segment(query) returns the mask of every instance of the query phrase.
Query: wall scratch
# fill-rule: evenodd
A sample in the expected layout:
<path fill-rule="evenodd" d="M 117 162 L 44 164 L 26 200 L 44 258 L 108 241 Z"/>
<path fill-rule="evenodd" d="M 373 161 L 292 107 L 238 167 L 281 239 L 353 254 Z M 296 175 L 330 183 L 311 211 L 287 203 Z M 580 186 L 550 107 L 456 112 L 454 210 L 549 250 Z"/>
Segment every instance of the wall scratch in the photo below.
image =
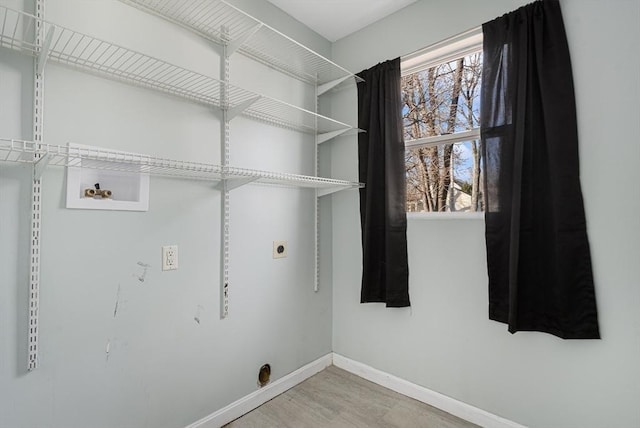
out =
<path fill-rule="evenodd" d="M 145 281 L 148 270 L 151 266 L 151 265 L 139 261 L 138 263 L 137 261 L 137 265 L 143 268 L 143 271 L 141 275 L 136 275 L 137 279 L 141 282 L 143 282 Z"/>
<path fill-rule="evenodd" d="M 118 284 L 117 294 L 116 298 L 115 305 L 113 313 L 113 317 L 116 318 L 120 301 L 120 296 L 121 286 L 122 285 Z"/>
<path fill-rule="evenodd" d="M 106 357 L 106 358 L 107 363 L 109 359 L 110 347 L 110 341 L 108 338 L 105 349 Z"/>
<path fill-rule="evenodd" d="M 205 308 L 201 305 L 197 305 L 196 311 L 196 315 L 194 317 L 195 322 L 199 325 L 200 324 L 200 320 L 201 312 Z"/>

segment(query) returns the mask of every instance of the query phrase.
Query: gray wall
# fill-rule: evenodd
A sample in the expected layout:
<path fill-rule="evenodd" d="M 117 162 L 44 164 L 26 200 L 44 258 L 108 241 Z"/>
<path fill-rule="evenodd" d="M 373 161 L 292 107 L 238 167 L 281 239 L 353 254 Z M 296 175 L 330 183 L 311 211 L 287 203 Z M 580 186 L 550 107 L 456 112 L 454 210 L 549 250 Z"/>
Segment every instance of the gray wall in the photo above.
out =
<path fill-rule="evenodd" d="M 218 320 L 219 196 L 209 184 L 152 178 L 150 212 L 67 211 L 64 207 L 64 170 L 51 167 L 44 176 L 40 350 L 40 369 L 26 374 L 26 354 L 30 168 L 0 163 L 0 427 L 175 427 L 184 426 L 255 390 L 258 366 L 270 361 L 274 380 L 333 350 L 343 355 L 518 422 L 535 427 L 627 427 L 640 425 L 640 319 L 639 260 L 640 224 L 638 99 L 640 91 L 637 45 L 639 7 L 636 1 L 562 0 L 572 57 L 577 92 L 582 179 L 593 257 L 603 339 L 599 341 L 565 341 L 539 333 L 507 334 L 505 326 L 488 320 L 482 220 L 409 220 L 409 239 L 412 309 L 391 309 L 359 304 L 360 260 L 357 193 L 338 193 L 323 203 L 323 234 L 321 292 L 312 293 L 312 199 L 301 191 L 247 187 L 232 194 L 232 317 Z M 45 138 L 51 144 L 74 142 L 191 160 L 219 161 L 219 121 L 205 108 L 54 65 L 47 68 Z M 263 1 L 237 0 L 233 3 L 320 52 L 354 71 L 415 50 L 475 26 L 526 3 L 520 0 L 419 0 L 415 5 L 332 45 Z M 219 58 L 204 42 L 115 1 L 47 0 L 48 19 L 206 73 L 217 75 Z M 309 138 L 240 119 L 232 124 L 232 164 L 307 173 L 311 171 Z M 0 55 L 0 137 L 31 139 L 31 59 L 1 50 Z M 232 81 L 285 100 L 312 107 L 313 94 L 305 87 L 239 57 L 232 61 Z M 321 145 L 322 170 L 338 178 L 357 179 L 355 138 L 347 137 Z M 355 87 L 333 94 L 330 107 L 337 118 L 355 122 Z M 180 245 L 180 271 L 160 272 L 160 245 Z M 289 239 L 291 255 L 286 260 L 271 260 L 271 240 Z M 0 4 L 31 10 L 30 0 L 0 0 Z M 139 261 L 152 265 L 142 283 Z"/>
<path fill-rule="evenodd" d="M 505 325 L 487 319 L 486 270 L 482 220 L 409 219 L 408 231 L 411 309 L 385 309 L 381 304 L 359 304 L 361 258 L 357 195 L 337 194 L 333 200 L 334 351 L 338 353 L 530 427 L 587 428 L 640 426 L 640 286 L 640 193 L 639 189 L 640 131 L 638 107 L 640 70 L 638 52 L 640 5 L 636 0 L 561 0 L 573 63 L 577 97 L 582 181 L 592 253 L 602 336 L 602 341 L 566 341 L 541 333 L 508 334 Z M 479 25 L 528 2 L 522 1 L 422 0 L 396 14 L 334 44 L 333 59 L 355 72 L 410 52 Z M 357 151 L 355 137 L 332 148 L 333 176 L 356 180 Z M 333 112 L 336 117 L 355 119 L 355 89 L 334 95 Z"/>
<path fill-rule="evenodd" d="M 35 372 L 26 373 L 30 167 L 0 163 L 0 427 L 178 427 L 187 425 L 256 390 L 258 369 L 265 362 L 271 363 L 274 381 L 331 351 L 331 301 L 330 273 L 323 273 L 320 292 L 313 293 L 313 194 L 303 190 L 247 186 L 231 194 L 231 306 L 229 319 L 219 320 L 220 195 L 211 183 L 152 178 L 149 212 L 115 212 L 64 209 L 65 170 L 51 166 L 43 176 L 42 253 L 40 309 L 40 366 Z M 79 143 L 187 160 L 220 163 L 220 122 L 208 108 L 52 64 L 48 65 L 45 80 L 45 142 L 53 144 Z M 207 43 L 167 23 L 114 0 L 47 0 L 47 20 L 147 53 L 209 75 L 218 76 L 219 56 Z M 313 173 L 313 137 L 239 118 L 231 124 L 231 160 L 233 165 L 307 174 Z M 0 137 L 31 139 L 32 59 L 1 49 L 0 54 Z M 312 88 L 240 57 L 232 58 L 231 81 L 311 109 L 314 104 Z M 264 1 L 237 1 L 239 5 L 325 54 L 330 54 L 330 44 Z M 180 270 L 172 272 L 160 271 L 161 245 L 179 244 Z M 289 241 L 289 257 L 272 260 L 272 240 Z M 33 10 L 30 0 L 0 0 L 0 4 L 20 9 Z M 144 271 L 138 261 L 151 265 L 141 282 Z"/>

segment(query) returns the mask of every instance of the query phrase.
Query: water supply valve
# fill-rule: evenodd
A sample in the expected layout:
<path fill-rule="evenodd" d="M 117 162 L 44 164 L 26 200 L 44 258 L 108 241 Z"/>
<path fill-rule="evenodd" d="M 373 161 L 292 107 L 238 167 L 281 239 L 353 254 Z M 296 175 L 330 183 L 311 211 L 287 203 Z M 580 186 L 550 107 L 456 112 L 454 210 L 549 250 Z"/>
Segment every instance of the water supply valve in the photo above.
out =
<path fill-rule="evenodd" d="M 85 197 L 101 199 L 110 199 L 112 196 L 112 191 L 105 189 L 100 189 L 100 184 L 95 182 L 95 189 L 91 188 L 86 188 L 84 191 L 84 195 Z"/>

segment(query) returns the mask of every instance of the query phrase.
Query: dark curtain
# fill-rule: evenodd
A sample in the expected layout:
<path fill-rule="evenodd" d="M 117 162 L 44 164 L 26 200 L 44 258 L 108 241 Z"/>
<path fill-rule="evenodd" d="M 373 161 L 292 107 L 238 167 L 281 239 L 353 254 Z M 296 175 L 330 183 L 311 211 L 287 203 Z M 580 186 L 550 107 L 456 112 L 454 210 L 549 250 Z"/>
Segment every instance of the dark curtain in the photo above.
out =
<path fill-rule="evenodd" d="M 387 307 L 404 307 L 410 305 L 408 290 L 408 270 L 406 233 L 404 147 L 402 128 L 400 76 L 400 58 L 376 65 L 357 74 L 365 81 L 358 83 L 358 127 L 367 132 L 361 132 L 358 137 L 359 167 L 359 180 L 366 185 L 360 192 L 360 206 L 363 258 L 363 270 L 361 294 L 361 302 L 385 302 Z"/>
<path fill-rule="evenodd" d="M 599 338 L 599 332 L 591 262 L 579 175 L 577 127 L 575 101 L 569 52 L 559 2 L 545 0 L 530 4 L 483 25 L 484 49 L 481 107 L 481 128 L 485 170 L 486 238 L 489 284 L 489 319 L 507 323 L 510 332 L 533 330 L 545 332 L 567 339 L 584 339 Z"/>

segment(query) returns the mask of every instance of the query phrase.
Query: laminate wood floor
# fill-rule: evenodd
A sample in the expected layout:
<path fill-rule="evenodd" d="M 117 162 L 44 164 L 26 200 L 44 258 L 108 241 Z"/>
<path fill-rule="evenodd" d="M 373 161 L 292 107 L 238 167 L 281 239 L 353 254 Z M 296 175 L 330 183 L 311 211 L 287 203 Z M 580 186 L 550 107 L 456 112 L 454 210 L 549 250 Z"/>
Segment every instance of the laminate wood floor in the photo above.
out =
<path fill-rule="evenodd" d="M 385 388 L 331 365 L 326 369 L 224 427 L 231 428 L 301 428 L 348 427 L 375 428 L 379 427 L 418 428 L 472 428 L 477 426 L 440 410 Z"/>

